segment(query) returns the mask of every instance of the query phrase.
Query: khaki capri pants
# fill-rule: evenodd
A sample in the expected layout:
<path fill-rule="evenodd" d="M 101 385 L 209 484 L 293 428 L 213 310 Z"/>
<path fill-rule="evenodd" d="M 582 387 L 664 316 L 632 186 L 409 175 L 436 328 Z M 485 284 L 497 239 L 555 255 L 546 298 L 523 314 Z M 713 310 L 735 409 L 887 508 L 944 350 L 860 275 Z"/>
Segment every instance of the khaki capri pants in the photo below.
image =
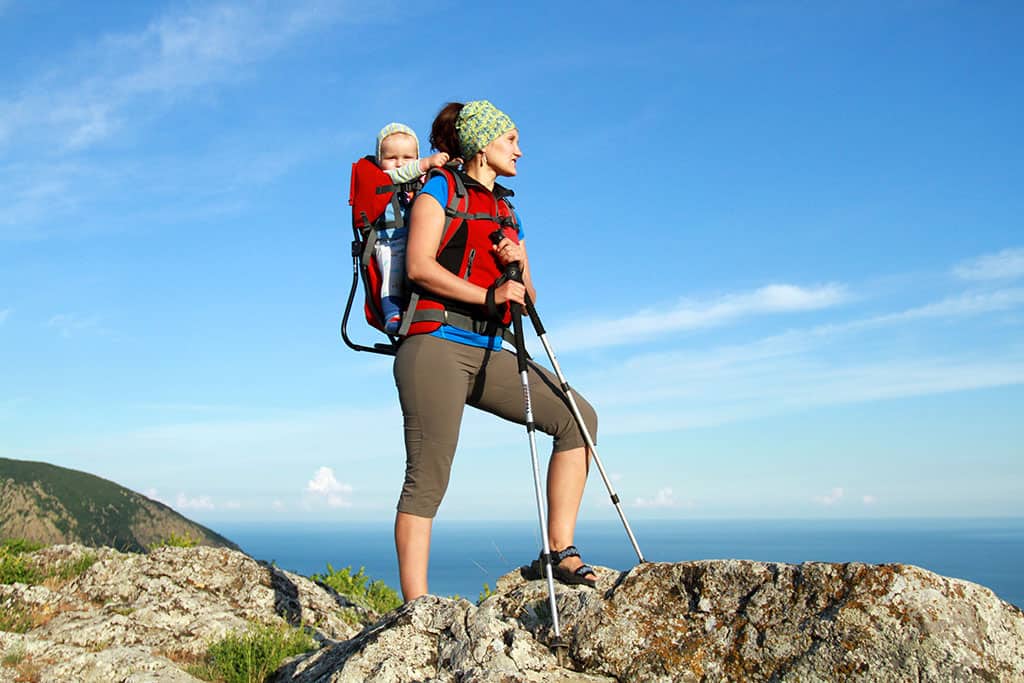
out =
<path fill-rule="evenodd" d="M 457 343 L 428 335 L 415 335 L 403 341 L 398 350 L 394 364 L 394 373 L 404 419 L 404 433 L 407 459 L 404 483 L 397 508 L 401 512 L 428 518 L 434 517 L 447 488 L 465 404 L 520 424 L 525 424 L 524 398 L 515 354 L 507 350 L 495 351 Z M 551 372 L 530 361 L 528 373 L 534 419 L 537 429 L 553 437 L 553 454 L 582 447 L 585 441 L 557 379 Z M 592 438 L 596 441 L 597 417 L 591 405 L 574 391 L 574 397 Z"/>

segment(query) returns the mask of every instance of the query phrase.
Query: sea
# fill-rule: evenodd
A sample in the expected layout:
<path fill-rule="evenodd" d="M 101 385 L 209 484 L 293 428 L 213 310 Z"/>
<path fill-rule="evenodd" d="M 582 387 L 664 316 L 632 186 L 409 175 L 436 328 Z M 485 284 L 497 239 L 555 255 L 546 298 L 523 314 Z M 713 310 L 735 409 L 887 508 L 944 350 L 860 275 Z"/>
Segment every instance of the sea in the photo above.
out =
<path fill-rule="evenodd" d="M 902 563 L 987 586 L 1005 601 L 1024 607 L 1024 518 L 900 519 L 814 520 L 629 520 L 637 542 L 645 560 L 674 562 L 711 559 L 743 559 L 783 563 L 826 562 Z M 399 587 L 391 520 L 375 522 L 317 523 L 220 523 L 215 530 L 235 542 L 251 556 L 304 576 L 350 567 L 395 588 Z M 448 521 L 438 518 L 434 523 L 428 584 L 432 594 L 477 599 L 486 584 L 493 588 L 497 578 L 535 559 L 541 546 L 537 521 Z M 575 541 L 587 563 L 623 570 L 636 565 L 639 558 L 620 520 L 580 521 Z"/>

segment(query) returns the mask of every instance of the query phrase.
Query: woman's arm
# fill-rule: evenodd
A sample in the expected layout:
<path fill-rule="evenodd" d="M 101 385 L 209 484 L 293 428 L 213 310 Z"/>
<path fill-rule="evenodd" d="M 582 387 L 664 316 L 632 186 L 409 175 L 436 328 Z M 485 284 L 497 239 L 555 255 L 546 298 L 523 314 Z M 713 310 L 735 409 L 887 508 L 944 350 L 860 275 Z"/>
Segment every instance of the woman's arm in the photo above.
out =
<path fill-rule="evenodd" d="M 435 198 L 422 195 L 413 204 L 409 219 L 409 229 L 406 251 L 406 268 L 409 279 L 439 296 L 480 305 L 486 305 L 486 289 L 461 278 L 437 263 L 436 256 L 444 229 L 445 215 L 444 210 Z M 502 304 L 509 300 L 524 304 L 526 288 L 522 283 L 506 282 L 495 290 L 495 304 Z M 524 280 L 528 271 L 524 269 Z"/>

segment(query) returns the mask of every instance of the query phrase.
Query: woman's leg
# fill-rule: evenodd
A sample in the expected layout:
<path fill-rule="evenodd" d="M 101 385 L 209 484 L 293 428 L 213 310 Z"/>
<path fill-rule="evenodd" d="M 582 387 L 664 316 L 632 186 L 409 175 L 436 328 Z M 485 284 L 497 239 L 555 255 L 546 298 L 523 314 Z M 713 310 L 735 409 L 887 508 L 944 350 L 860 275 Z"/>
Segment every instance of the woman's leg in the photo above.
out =
<path fill-rule="evenodd" d="M 589 460 L 585 446 L 552 454 L 547 472 L 548 526 L 549 541 L 553 550 L 561 550 L 574 544 L 574 532 L 589 468 Z M 568 557 L 559 564 L 572 572 L 584 563 L 579 557 Z"/>
<path fill-rule="evenodd" d="M 432 519 L 398 511 L 395 522 L 395 541 L 398 559 L 401 590 L 406 603 L 429 592 L 427 581 Z"/>
<path fill-rule="evenodd" d="M 428 592 L 427 581 L 432 520 L 447 488 L 453 458 L 455 453 L 469 379 L 474 368 L 472 348 L 424 335 L 414 335 L 403 342 L 396 356 L 394 372 L 403 413 L 406 454 L 405 480 L 399 500 L 395 524 L 395 540 L 403 598 L 408 602 Z"/>
<path fill-rule="evenodd" d="M 585 441 L 555 376 L 545 369 L 531 362 L 528 373 L 534 418 L 537 428 L 554 437 L 554 446 L 548 469 L 547 488 L 549 542 L 553 550 L 561 550 L 573 544 L 575 526 L 589 468 Z M 521 385 L 515 355 L 507 351 L 494 354 L 489 360 L 486 370 L 486 381 L 478 400 L 471 402 L 474 406 L 520 424 L 526 423 Z M 597 418 L 595 411 L 584 398 L 573 393 L 592 439 L 596 440 Z M 579 557 L 564 559 L 560 565 L 571 571 L 584 564 Z"/>

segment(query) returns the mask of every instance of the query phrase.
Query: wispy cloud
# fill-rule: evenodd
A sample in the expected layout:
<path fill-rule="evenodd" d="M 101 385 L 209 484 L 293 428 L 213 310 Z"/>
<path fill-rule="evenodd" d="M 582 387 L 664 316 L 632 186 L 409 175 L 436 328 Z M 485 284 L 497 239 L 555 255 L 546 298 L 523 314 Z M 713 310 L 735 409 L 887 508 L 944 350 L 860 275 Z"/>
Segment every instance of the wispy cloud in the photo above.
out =
<path fill-rule="evenodd" d="M 4 324 L 12 312 L 14 310 L 10 308 L 0 309 L 0 325 Z"/>
<path fill-rule="evenodd" d="M 85 316 L 75 313 L 69 314 L 58 314 L 51 317 L 47 324 L 48 327 L 55 328 L 65 338 L 70 338 L 87 331 L 93 331 L 100 330 L 99 316 Z"/>
<path fill-rule="evenodd" d="M 996 253 L 983 255 L 963 262 L 954 267 L 953 272 L 957 277 L 967 280 L 997 280 L 1018 278 L 1024 276 L 1024 248 L 1008 248 Z"/>
<path fill-rule="evenodd" d="M 932 303 L 891 315 L 881 316 L 867 322 L 871 323 L 884 323 L 905 320 L 929 318 L 948 318 L 968 316 L 1012 309 L 1024 304 L 1024 288 L 1008 288 L 991 291 L 981 292 L 967 292 Z"/>
<path fill-rule="evenodd" d="M 834 283 L 811 288 L 806 288 L 788 284 L 773 284 L 748 292 L 727 295 L 711 300 L 683 300 L 662 310 L 648 309 L 619 318 L 586 321 L 558 330 L 559 347 L 571 350 L 599 348 L 646 340 L 670 333 L 715 327 L 752 316 L 818 310 L 838 305 L 850 299 L 846 287 Z"/>
<path fill-rule="evenodd" d="M 649 369 L 638 375 L 619 367 L 576 384 L 594 389 L 587 394 L 602 408 L 602 429 L 604 434 L 649 433 L 706 427 L 800 411 L 823 406 L 868 402 L 1024 384 L 1024 353 L 1007 352 L 987 358 L 927 357 L 901 357 L 877 361 L 853 360 L 829 360 L 817 355 L 778 356 L 770 363 L 760 363 L 751 358 L 691 360 L 684 358 L 667 358 L 660 363 L 649 357 L 642 365 Z"/>
<path fill-rule="evenodd" d="M 1024 305 L 1024 289 L 1006 289 L 980 293 L 967 293 L 894 313 L 788 331 L 748 342 L 706 349 L 647 353 L 604 363 L 601 367 L 573 380 L 602 410 L 603 433 L 644 433 L 703 427 L 809 409 L 814 407 L 928 395 L 1024 383 L 1024 348 L 1005 335 L 959 352 L 942 346 L 932 332 L 913 327 L 929 320 L 943 321 L 1002 312 Z M 900 326 L 898 335 L 889 331 Z"/>
<path fill-rule="evenodd" d="M 158 17 L 139 32 L 109 35 L 77 53 L 13 101 L 0 102 L 5 127 L 0 130 L 0 144 L 28 132 L 56 141 L 66 150 L 84 149 L 112 136 L 132 117 L 143 116 L 154 105 L 170 105 L 206 86 L 245 78 L 247 65 L 264 60 L 303 34 L 329 25 L 344 16 L 340 3 L 307 2 L 282 5 L 271 3 L 225 3 L 193 6 Z"/>
<path fill-rule="evenodd" d="M 813 499 L 818 503 L 827 506 L 832 506 L 844 498 L 844 489 L 840 487 L 835 487 L 828 494 L 821 496 L 817 496 Z"/>
<path fill-rule="evenodd" d="M 193 510 L 215 510 L 216 506 L 210 496 L 202 495 L 191 497 L 180 491 L 176 497 L 174 506 L 178 511 Z"/>
<path fill-rule="evenodd" d="M 673 491 L 672 487 L 665 487 L 658 490 L 653 497 L 648 498 L 642 497 L 638 497 L 634 502 L 634 506 L 641 508 L 668 508 L 691 507 L 694 505 L 688 502 L 684 503 L 676 500 Z"/>
<path fill-rule="evenodd" d="M 254 78 L 259 64 L 275 57 L 301 38 L 339 22 L 361 21 L 352 8 L 333 0 L 306 0 L 294 3 L 224 3 L 176 8 L 134 32 L 107 35 L 59 58 L 29 80 L 8 99 L 0 98 L 0 150 L 6 152 L 0 171 L 0 239 L 38 239 L 57 233 L 87 234 L 161 222 L 180 225 L 183 219 L 208 218 L 238 212 L 246 204 L 238 189 L 267 183 L 330 146 L 338 131 L 309 130 L 277 142 L 273 135 L 255 145 L 242 134 L 173 153 L 173 157 L 144 156 L 155 148 L 132 145 L 130 154 L 107 153 L 98 162 L 93 152 L 104 143 L 159 124 L 168 112 L 201 99 L 205 106 L 214 91 Z M 144 209 L 123 191 L 126 186 L 148 194 Z M 180 197 L 191 197 L 184 206 Z"/>
<path fill-rule="evenodd" d="M 169 506 L 179 511 L 214 510 L 218 507 L 209 495 L 190 496 L 183 492 L 178 493 L 173 502 L 170 502 L 164 499 L 156 488 L 151 487 L 142 492 L 146 497 Z"/>
<path fill-rule="evenodd" d="M 306 492 L 318 498 L 322 498 L 331 507 L 350 507 L 352 503 L 349 498 L 354 489 L 351 485 L 338 481 L 332 468 L 324 466 L 318 469 L 311 480 L 307 483 Z"/>

